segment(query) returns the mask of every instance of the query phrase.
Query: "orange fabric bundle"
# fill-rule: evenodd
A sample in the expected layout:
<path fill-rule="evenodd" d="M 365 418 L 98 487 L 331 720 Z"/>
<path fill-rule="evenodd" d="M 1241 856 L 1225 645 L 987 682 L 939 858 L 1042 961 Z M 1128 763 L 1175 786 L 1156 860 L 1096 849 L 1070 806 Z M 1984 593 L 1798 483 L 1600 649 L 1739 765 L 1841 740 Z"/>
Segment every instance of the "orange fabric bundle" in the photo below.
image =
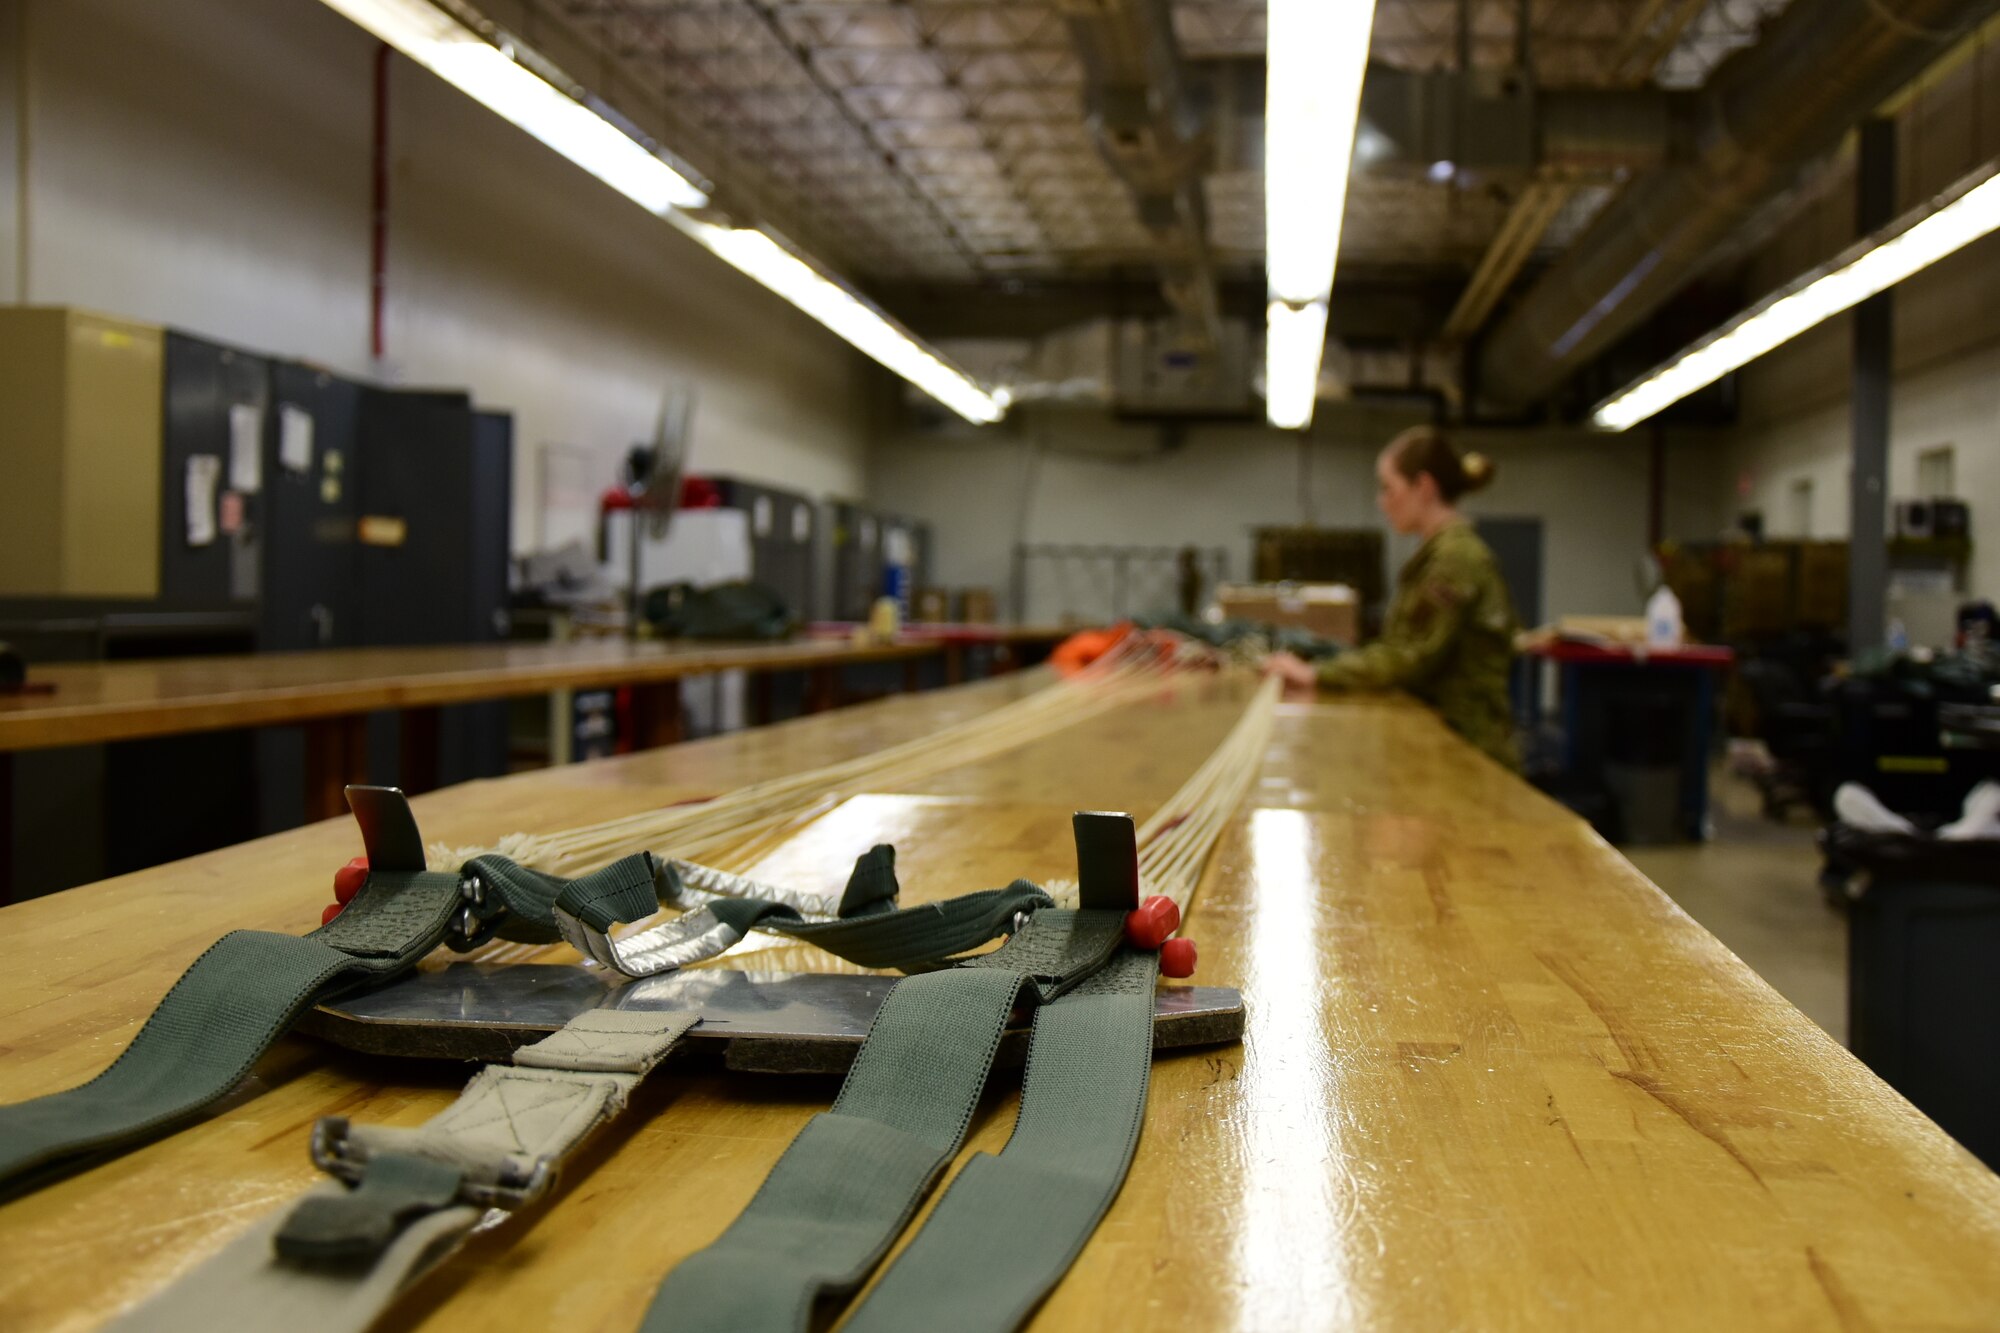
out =
<path fill-rule="evenodd" d="M 1072 635 L 1056 647 L 1049 660 L 1060 673 L 1069 674 L 1082 669 L 1102 657 L 1129 635 L 1133 627 L 1128 620 L 1105 629 L 1081 631 Z"/>

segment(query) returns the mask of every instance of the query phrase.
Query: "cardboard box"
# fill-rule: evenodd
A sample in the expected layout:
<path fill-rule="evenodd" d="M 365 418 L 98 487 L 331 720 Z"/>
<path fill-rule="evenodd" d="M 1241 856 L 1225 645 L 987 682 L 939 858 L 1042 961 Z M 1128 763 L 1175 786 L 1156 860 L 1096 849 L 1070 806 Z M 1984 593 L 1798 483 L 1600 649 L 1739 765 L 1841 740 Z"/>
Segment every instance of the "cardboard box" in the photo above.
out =
<path fill-rule="evenodd" d="M 1246 585 L 1225 585 L 1218 590 L 1218 601 L 1225 618 L 1281 627 L 1301 629 L 1350 647 L 1359 638 L 1359 605 L 1355 589 L 1343 584 L 1274 583 Z"/>
<path fill-rule="evenodd" d="M 959 593 L 959 622 L 970 624 L 988 624 L 997 622 L 997 602 L 992 590 L 981 588 L 966 588 Z"/>
<path fill-rule="evenodd" d="M 946 589 L 931 587 L 919 588 L 912 599 L 911 619 L 915 622 L 940 623 L 950 620 L 950 594 Z"/>

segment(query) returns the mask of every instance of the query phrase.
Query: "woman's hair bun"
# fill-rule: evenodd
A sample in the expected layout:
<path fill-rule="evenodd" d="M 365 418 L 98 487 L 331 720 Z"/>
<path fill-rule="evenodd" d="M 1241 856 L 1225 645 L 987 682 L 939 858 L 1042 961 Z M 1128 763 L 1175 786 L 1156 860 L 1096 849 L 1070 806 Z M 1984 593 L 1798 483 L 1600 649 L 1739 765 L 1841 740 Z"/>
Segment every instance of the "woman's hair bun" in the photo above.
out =
<path fill-rule="evenodd" d="M 1492 461 L 1483 453 L 1469 451 L 1462 455 L 1460 462 L 1465 484 L 1465 490 L 1469 492 L 1483 489 L 1492 482 L 1496 469 Z"/>
<path fill-rule="evenodd" d="M 1404 479 L 1414 482 L 1420 475 L 1430 475 L 1434 480 L 1440 497 L 1447 503 L 1454 503 L 1464 494 L 1483 489 L 1493 481 L 1496 466 L 1486 455 L 1476 452 L 1459 453 L 1442 430 L 1429 425 L 1410 428 L 1391 441 L 1385 452 Z"/>

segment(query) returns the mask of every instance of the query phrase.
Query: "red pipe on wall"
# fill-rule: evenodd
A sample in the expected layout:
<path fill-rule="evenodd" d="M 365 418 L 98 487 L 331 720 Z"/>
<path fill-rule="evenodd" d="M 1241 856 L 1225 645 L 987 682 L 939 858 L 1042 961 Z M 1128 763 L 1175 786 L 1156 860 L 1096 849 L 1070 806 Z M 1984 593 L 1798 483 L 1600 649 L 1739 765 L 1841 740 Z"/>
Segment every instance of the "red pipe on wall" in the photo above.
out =
<path fill-rule="evenodd" d="M 383 42 L 376 52 L 373 89 L 373 132 L 371 174 L 370 356 L 379 361 L 385 352 L 384 317 L 386 297 L 386 259 L 388 232 L 389 161 L 389 79 L 392 48 Z"/>

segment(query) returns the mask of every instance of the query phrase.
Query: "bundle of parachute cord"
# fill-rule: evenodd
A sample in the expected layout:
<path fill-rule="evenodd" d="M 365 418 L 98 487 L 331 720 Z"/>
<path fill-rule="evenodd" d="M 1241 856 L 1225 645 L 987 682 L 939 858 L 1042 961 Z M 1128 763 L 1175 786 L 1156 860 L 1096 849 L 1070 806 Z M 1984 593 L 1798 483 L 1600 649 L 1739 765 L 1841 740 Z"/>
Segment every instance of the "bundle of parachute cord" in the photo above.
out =
<path fill-rule="evenodd" d="M 652 851 L 673 868 L 681 891 L 660 917 L 619 927 L 613 934 L 622 940 L 657 928 L 683 910 L 748 891 L 740 877 L 784 841 L 858 794 L 899 791 L 944 771 L 979 763 L 1065 732 L 1121 707 L 1157 694 L 1163 683 L 1185 673 L 1213 671 L 1220 664 L 1212 648 L 1177 633 L 1118 627 L 1077 637 L 1085 652 L 1056 682 L 988 712 L 893 746 L 807 771 L 761 781 L 706 800 L 679 804 L 551 834 L 509 833 L 485 848 L 431 844 L 426 851 L 433 867 L 454 867 L 493 854 L 550 875 L 574 874 L 639 851 Z M 1260 687 L 1223 744 L 1139 830 L 1141 875 L 1148 894 L 1169 897 L 1184 915 L 1209 852 L 1262 756 L 1276 702 L 1277 685 Z M 512 963 L 541 959 L 550 946 L 496 940 L 467 955 L 473 962 Z M 840 895 L 789 892 L 785 896 L 806 920 L 831 920 Z M 1057 880 L 1045 886 L 1060 905 L 1075 906 L 1075 883 Z M 767 949 L 799 947 L 775 937 L 752 946 Z M 347 871 L 351 881 L 366 871 L 358 860 Z M 815 968 L 845 966 L 822 955 Z"/>

